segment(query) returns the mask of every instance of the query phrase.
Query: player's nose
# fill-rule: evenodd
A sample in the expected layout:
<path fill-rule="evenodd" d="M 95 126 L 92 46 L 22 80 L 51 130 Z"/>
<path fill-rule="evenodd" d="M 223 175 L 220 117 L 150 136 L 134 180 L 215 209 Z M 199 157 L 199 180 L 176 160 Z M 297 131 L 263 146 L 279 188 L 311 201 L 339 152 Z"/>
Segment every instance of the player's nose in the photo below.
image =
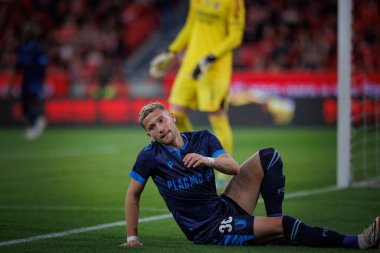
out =
<path fill-rule="evenodd" d="M 165 132 L 165 128 L 162 126 L 158 126 L 158 129 L 160 134 Z"/>

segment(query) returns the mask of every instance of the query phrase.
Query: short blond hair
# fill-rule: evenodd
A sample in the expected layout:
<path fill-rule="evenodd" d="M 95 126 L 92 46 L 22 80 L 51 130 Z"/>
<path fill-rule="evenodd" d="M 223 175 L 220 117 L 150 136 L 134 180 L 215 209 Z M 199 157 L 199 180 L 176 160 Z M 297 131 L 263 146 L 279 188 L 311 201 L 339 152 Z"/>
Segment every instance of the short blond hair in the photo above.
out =
<path fill-rule="evenodd" d="M 145 129 L 145 128 L 142 123 L 143 121 L 149 114 L 158 109 L 163 111 L 167 111 L 167 110 L 161 103 L 157 102 L 153 102 L 146 105 L 142 108 L 139 114 L 139 118 L 138 121 L 141 126 Z"/>

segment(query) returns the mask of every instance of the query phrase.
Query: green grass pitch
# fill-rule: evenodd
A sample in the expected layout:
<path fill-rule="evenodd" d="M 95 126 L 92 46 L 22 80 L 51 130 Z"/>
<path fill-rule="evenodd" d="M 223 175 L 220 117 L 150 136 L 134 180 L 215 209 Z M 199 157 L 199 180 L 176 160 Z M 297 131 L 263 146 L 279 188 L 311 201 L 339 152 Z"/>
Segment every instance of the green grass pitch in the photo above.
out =
<path fill-rule="evenodd" d="M 123 210 L 125 195 L 130 179 L 128 175 L 138 153 L 150 141 L 140 128 L 128 127 L 100 128 L 63 128 L 51 128 L 38 140 L 31 142 L 23 140 L 23 129 L 0 129 L 0 244 L 7 241 L 49 234 L 125 220 Z M 297 192 L 334 186 L 336 181 L 336 128 L 234 128 L 235 146 L 235 159 L 241 163 L 250 155 L 262 147 L 273 146 L 281 153 L 285 165 L 284 169 L 287 179 L 286 196 Z M 125 226 L 121 225 L 102 229 L 0 247 L 0 252 L 173 252 L 341 252 L 346 250 L 336 249 L 313 249 L 296 246 L 217 247 L 213 246 L 199 246 L 187 241 L 172 218 L 141 223 L 139 229 L 139 236 L 145 246 L 133 248 L 122 248 L 118 246 L 125 241 Z M 374 217 L 380 214 L 380 188 L 351 188 L 286 199 L 284 205 L 284 212 L 300 219 L 307 223 L 353 234 L 359 233 L 372 222 Z M 141 200 L 141 210 L 140 217 L 148 217 L 168 213 L 166 207 L 150 179 Z M 259 204 L 255 214 L 264 215 L 263 204 Z"/>

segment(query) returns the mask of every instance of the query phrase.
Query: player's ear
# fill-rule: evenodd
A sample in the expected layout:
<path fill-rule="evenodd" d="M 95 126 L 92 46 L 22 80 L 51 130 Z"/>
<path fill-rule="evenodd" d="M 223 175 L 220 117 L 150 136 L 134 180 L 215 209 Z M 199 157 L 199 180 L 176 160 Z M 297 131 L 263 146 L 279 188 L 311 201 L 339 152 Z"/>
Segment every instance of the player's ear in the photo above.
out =
<path fill-rule="evenodd" d="M 175 124 L 176 122 L 176 118 L 174 114 L 172 113 L 169 114 L 169 115 L 171 119 L 172 119 Z"/>

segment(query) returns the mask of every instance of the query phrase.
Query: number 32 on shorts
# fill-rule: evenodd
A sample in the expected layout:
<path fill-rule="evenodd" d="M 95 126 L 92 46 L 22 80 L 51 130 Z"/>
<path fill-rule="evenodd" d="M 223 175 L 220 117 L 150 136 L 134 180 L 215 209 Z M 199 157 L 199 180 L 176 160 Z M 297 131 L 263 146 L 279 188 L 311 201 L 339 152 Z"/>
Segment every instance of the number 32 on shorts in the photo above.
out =
<path fill-rule="evenodd" d="M 225 219 L 222 221 L 220 226 L 219 227 L 219 231 L 222 233 L 224 233 L 227 228 L 228 233 L 232 231 L 232 227 L 231 223 L 233 220 L 232 216 L 230 216 L 226 219 Z"/>

